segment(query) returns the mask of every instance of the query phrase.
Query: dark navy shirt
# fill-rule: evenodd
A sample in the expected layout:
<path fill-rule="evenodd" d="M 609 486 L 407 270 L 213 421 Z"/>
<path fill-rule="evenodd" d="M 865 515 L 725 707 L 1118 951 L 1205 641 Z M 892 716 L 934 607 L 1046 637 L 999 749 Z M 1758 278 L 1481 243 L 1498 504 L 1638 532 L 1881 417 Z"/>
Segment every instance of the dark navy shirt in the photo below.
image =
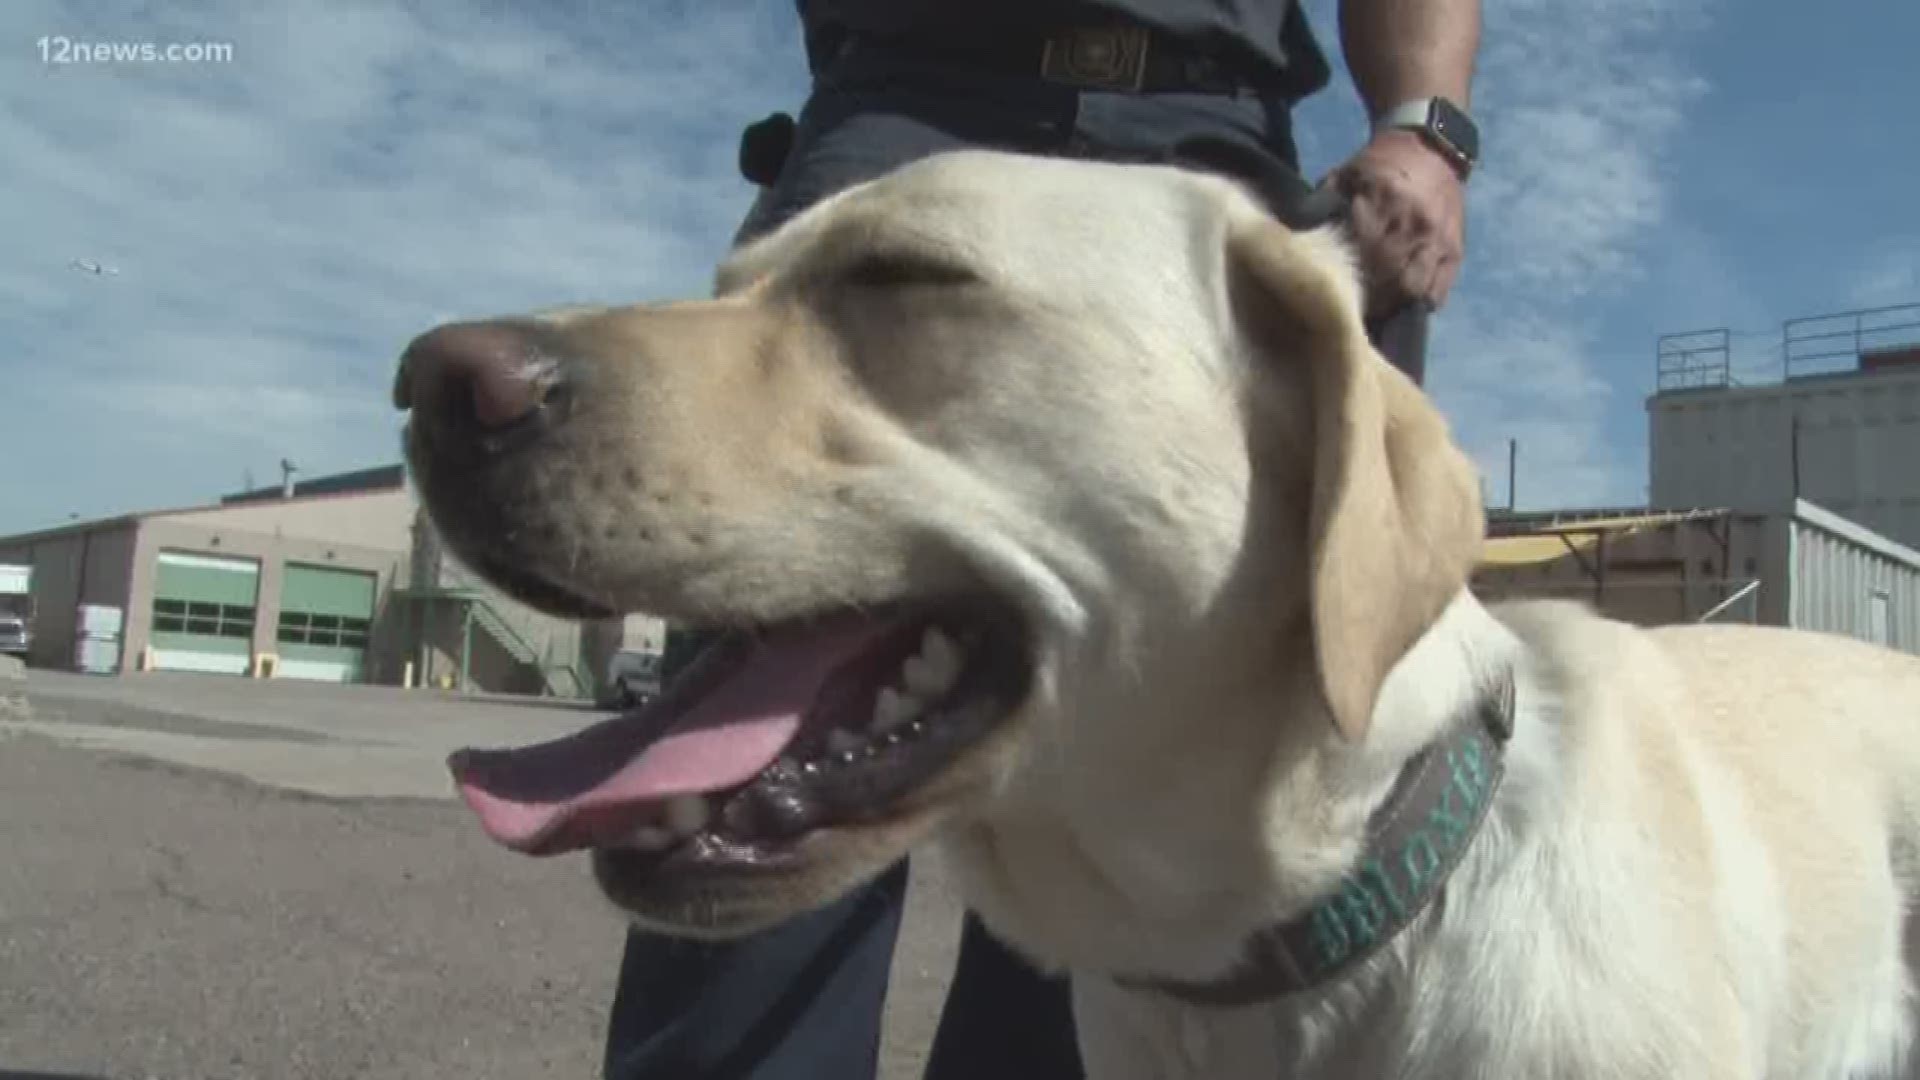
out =
<path fill-rule="evenodd" d="M 1326 61 L 1298 4 L 1287 0 L 796 0 L 812 54 L 820 41 L 841 33 L 938 40 L 959 36 L 978 38 L 1006 31 L 1033 32 L 1125 21 L 1147 25 L 1199 48 L 1233 56 L 1282 80 L 1299 97 L 1324 87 L 1329 75 Z"/>

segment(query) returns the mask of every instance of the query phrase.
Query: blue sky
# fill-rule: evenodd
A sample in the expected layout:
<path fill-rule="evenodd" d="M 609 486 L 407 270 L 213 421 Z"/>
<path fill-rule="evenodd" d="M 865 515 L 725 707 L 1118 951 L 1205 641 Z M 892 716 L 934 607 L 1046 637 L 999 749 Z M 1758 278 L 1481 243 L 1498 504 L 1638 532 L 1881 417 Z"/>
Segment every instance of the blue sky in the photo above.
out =
<path fill-rule="evenodd" d="M 787 0 L 576 0 L 560 3 L 98 3 L 10 0 L 0 15 L 0 261 L 0 534 L 138 508 L 200 503 L 253 479 L 271 482 L 284 455 L 310 475 L 394 461 L 399 418 L 386 404 L 394 358 L 411 335 L 441 320 L 571 302 L 697 296 L 751 193 L 732 171 L 738 126 L 801 100 L 806 76 Z M 1788 317 L 1920 298 L 1920 129 L 1911 108 L 1920 98 L 1920 3 L 1884 0 L 1812 8 L 1785 0 L 1489 0 L 1476 107 L 1489 149 L 1471 187 L 1470 254 L 1459 291 L 1434 328 L 1432 387 L 1499 493 L 1505 490 L 1505 439 L 1520 439 L 1522 506 L 1616 503 L 1645 497 L 1644 406 L 1658 333 L 1719 325 L 1736 329 L 1737 362 L 1757 375 L 1777 364 L 1778 324 Z M 1300 113 L 1303 162 L 1316 173 L 1334 165 L 1361 137 L 1361 115 L 1343 74 Z M 40 38 L 232 46 L 227 63 L 46 63 Z M 1333 54 L 1332 0 L 1307 4 Z M 98 276 L 69 267 L 78 258 L 118 269 Z"/>

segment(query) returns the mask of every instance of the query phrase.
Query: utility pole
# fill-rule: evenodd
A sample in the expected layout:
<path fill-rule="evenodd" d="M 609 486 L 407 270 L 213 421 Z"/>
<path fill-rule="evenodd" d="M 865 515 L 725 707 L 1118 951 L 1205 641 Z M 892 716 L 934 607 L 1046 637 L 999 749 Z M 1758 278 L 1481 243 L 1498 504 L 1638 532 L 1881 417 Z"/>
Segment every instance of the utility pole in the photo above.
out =
<path fill-rule="evenodd" d="M 1517 471 L 1517 451 L 1518 445 L 1517 438 L 1509 438 L 1509 449 L 1508 494 L 1507 506 L 1509 511 L 1516 511 Z"/>

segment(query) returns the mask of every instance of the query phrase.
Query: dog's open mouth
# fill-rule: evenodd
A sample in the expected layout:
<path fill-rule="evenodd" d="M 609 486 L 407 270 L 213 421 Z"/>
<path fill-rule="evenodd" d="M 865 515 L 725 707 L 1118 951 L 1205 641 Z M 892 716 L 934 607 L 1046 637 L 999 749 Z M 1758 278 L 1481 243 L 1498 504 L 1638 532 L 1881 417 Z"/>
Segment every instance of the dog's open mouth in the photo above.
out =
<path fill-rule="evenodd" d="M 512 849 L 540 856 L 593 848 L 628 877 L 779 868 L 809 833 L 885 823 L 922 809 L 915 794 L 974 749 L 1022 704 L 1034 675 L 1028 644 L 1019 619 L 975 606 L 899 607 L 837 614 L 727 635 L 652 705 L 552 742 L 513 750 L 460 751 L 449 762 L 462 795 L 491 837 Z"/>

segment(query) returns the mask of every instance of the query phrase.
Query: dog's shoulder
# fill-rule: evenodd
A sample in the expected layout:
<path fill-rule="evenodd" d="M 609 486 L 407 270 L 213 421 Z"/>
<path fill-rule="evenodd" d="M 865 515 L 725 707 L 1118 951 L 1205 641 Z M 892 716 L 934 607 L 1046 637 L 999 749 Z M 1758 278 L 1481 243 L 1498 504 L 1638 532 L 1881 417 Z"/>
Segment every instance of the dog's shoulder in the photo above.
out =
<path fill-rule="evenodd" d="M 1535 705 L 1569 721 L 1587 721 L 1625 711 L 1664 713 L 1684 706 L 1673 698 L 1682 688 L 1681 674 L 1664 643 L 1640 627 L 1603 617 L 1585 603 L 1561 600 L 1523 600 L 1490 604 L 1487 609 L 1520 643 L 1528 683 L 1535 689 Z"/>

